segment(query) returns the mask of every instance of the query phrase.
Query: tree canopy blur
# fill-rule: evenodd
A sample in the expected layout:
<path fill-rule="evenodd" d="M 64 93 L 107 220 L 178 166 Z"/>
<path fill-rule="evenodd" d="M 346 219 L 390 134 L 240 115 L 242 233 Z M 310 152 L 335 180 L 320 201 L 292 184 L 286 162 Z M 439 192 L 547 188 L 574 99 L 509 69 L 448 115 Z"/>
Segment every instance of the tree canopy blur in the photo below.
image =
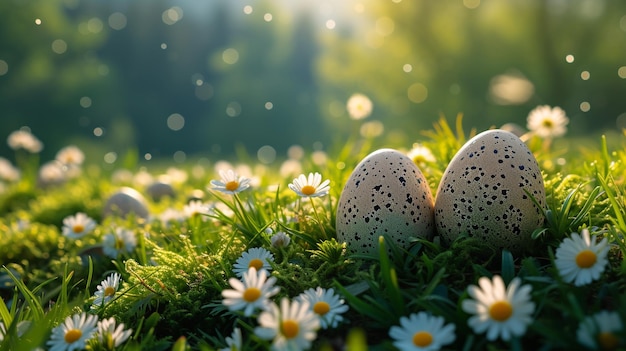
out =
<path fill-rule="evenodd" d="M 384 130 L 380 143 L 411 143 L 442 114 L 451 118 L 462 112 L 466 125 L 486 128 L 512 122 L 524 126 L 527 113 L 541 103 L 564 108 L 570 119 L 570 134 L 626 127 L 626 2 L 602 0 L 413 1 L 403 0 L 298 1 L 242 0 L 199 1 L 189 0 L 5 0 L 0 2 L 0 136 L 4 138 L 11 132 L 27 125 L 44 143 L 47 155 L 72 142 L 97 158 L 108 152 L 123 153 L 130 148 L 147 158 L 198 155 L 228 157 L 240 146 L 252 154 L 265 145 L 281 154 L 294 143 L 310 150 L 342 140 L 356 128 L 345 110 L 346 100 L 355 92 L 366 94 L 374 103 L 374 112 L 365 123 L 374 123 L 374 136 Z M 10 155 L 6 144 L 0 145 L 0 155 Z"/>

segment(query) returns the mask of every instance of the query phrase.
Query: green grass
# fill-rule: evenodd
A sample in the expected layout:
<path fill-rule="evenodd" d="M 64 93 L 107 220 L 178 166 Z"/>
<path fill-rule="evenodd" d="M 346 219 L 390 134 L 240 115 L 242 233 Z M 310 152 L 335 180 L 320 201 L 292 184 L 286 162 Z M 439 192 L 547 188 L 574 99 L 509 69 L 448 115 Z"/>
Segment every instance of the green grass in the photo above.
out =
<path fill-rule="evenodd" d="M 351 350 L 393 350 L 389 330 L 404 316 L 426 310 L 456 325 L 456 340 L 446 348 L 458 350 L 584 350 L 575 336 L 582 319 L 604 309 L 617 311 L 624 325 L 626 318 L 625 212 L 626 145 L 621 134 L 582 140 L 562 139 L 549 144 L 533 138 L 527 143 L 540 165 L 546 188 L 545 224 L 533 232 L 534 250 L 518 257 L 505 250 L 498 253 L 476 239 L 462 236 L 448 247 L 415 237 L 408 248 L 400 248 L 381 236 L 380 254 L 370 257 L 353 253 L 349 245 L 335 240 L 335 215 L 341 191 L 355 165 L 378 146 L 376 140 L 355 139 L 329 152 L 325 163 L 315 162 L 309 154 L 299 161 L 302 173 L 319 172 L 332 183 L 329 195 L 311 199 L 300 198 L 287 186 L 299 173 L 281 174 L 278 166 L 247 165 L 254 185 L 234 196 L 206 189 L 211 179 L 220 179 L 214 168 L 191 163 L 179 167 L 189 176 L 185 181 L 172 181 L 176 196 L 155 201 L 146 195 L 152 219 L 105 217 L 101 213 L 107 197 L 121 186 L 131 186 L 145 194 L 146 185 L 130 178 L 122 179 L 99 165 L 85 166 L 80 176 L 51 187 L 38 187 L 32 178 L 6 184 L 0 196 L 0 319 L 7 329 L 0 350 L 29 350 L 46 345 L 52 329 L 68 316 L 83 311 L 97 315 L 101 319 L 112 317 L 134 332 L 117 350 L 210 350 L 226 347 L 225 340 L 236 326 L 242 330 L 244 350 L 268 350 L 270 343 L 254 334 L 258 313 L 250 317 L 228 310 L 222 303 L 222 291 L 229 288 L 235 262 L 248 248 L 263 247 L 273 253 L 272 274 L 281 291 L 271 300 L 292 299 L 311 287 L 333 288 L 349 307 L 338 327 L 318 330 L 312 348 L 328 350 L 346 346 Z M 501 275 L 506 283 L 517 277 L 532 287 L 533 321 L 523 336 L 507 341 L 489 341 L 484 334 L 475 334 L 467 322 L 469 316 L 460 306 L 468 298 L 467 287 L 483 276 Z M 579 288 L 562 280 L 554 264 L 555 251 L 564 238 L 585 228 L 610 241 L 609 262 L 600 279 Z M 437 161 L 420 166 L 434 193 L 444 170 L 458 149 L 477 132 L 464 133 L 459 119 L 453 130 L 443 119 L 416 140 L 431 149 Z M 102 239 L 117 226 L 133 230 L 138 240 L 136 248 L 113 259 L 102 254 Z M 63 218 L 83 211 L 97 222 L 96 230 L 75 241 L 62 235 Z M 202 190 L 202 201 L 212 209 L 205 214 L 164 223 L 157 216 L 170 208 L 181 212 L 196 190 Z M 122 285 L 111 302 L 97 308 L 90 308 L 98 285 L 114 271 L 122 275 Z M 292 239 L 287 247 L 272 247 L 271 236 L 280 230 Z M 147 170 L 153 177 L 165 172 L 167 165 Z M 111 348 L 94 341 L 88 347 L 97 351 Z M 141 167 L 135 162 L 125 165 L 136 175 Z M 620 347 L 626 346 L 622 336 Z"/>

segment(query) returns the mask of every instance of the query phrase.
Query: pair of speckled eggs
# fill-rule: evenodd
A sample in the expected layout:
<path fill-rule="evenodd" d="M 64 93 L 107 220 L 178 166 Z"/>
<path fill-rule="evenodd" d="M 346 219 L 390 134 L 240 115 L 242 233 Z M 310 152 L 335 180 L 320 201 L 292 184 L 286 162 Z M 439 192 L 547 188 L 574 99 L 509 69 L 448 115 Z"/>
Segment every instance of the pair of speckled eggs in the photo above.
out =
<path fill-rule="evenodd" d="M 505 249 L 518 254 L 524 252 L 532 244 L 531 233 L 542 225 L 544 220 L 542 208 L 546 205 L 545 189 L 541 172 L 535 157 L 520 138 L 507 131 L 495 129 L 483 132 L 470 139 L 457 153 L 450 162 L 443 175 L 434 199 L 426 179 L 416 164 L 407 155 L 392 149 L 380 149 L 366 156 L 356 167 L 345 184 L 337 206 L 336 229 L 338 241 L 346 242 L 352 252 L 377 255 L 380 235 L 386 235 L 400 247 L 407 248 L 411 236 L 430 240 L 439 235 L 442 245 L 447 246 L 462 234 L 477 238 L 496 250 Z"/>

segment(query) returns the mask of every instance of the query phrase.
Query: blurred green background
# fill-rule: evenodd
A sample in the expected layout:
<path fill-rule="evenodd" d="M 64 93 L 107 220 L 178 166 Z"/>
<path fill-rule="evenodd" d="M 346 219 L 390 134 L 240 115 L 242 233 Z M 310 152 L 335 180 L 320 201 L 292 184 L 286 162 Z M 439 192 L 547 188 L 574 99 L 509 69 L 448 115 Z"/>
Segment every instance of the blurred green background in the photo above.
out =
<path fill-rule="evenodd" d="M 300 145 L 306 150 L 320 149 L 343 141 L 365 123 L 381 145 L 408 147 L 443 114 L 451 121 L 462 112 L 465 126 L 483 129 L 512 121 L 524 126 L 528 111 L 541 104 L 563 107 L 570 119 L 569 135 L 582 135 L 626 127 L 626 1 L 606 0 L 307 0 L 1 0 L 0 9 L 0 139 L 26 125 L 44 144 L 42 159 L 51 158 L 62 147 L 72 143 L 84 149 L 90 159 L 101 163 L 105 154 L 122 154 L 133 148 L 143 159 L 173 159 L 178 162 L 195 156 L 227 158 L 239 147 L 255 156 L 259 148 L 282 157 L 290 145 Z M 355 92 L 366 94 L 374 103 L 373 115 L 362 121 L 349 120 L 345 107 L 347 99 Z M 0 155 L 11 159 L 12 152 L 3 140 Z"/>

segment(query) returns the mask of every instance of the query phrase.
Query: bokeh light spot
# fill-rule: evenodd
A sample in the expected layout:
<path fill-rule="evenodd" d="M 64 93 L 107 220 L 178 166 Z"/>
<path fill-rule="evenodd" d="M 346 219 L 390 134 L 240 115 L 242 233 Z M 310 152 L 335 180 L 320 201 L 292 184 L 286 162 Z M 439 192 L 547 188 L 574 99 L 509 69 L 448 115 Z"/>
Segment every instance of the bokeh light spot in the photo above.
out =
<path fill-rule="evenodd" d="M 253 7 L 249 5 L 247 5 L 243 7 L 243 12 L 248 15 L 252 13 L 253 11 Z"/>
<path fill-rule="evenodd" d="M 334 20 L 330 19 L 326 21 L 325 25 L 327 29 L 331 29 L 331 30 L 335 28 L 336 26 L 336 22 Z"/>
<path fill-rule="evenodd" d="M 103 28 L 103 23 L 101 19 L 96 17 L 92 17 L 94 18 L 89 19 L 87 23 L 87 29 L 90 33 L 97 34 L 101 32 Z"/>
<path fill-rule="evenodd" d="M 34 21 L 36 25 L 40 25 L 42 24 L 42 20 L 38 18 L 36 19 L 34 20 L 36 21 Z"/>
<path fill-rule="evenodd" d="M 184 163 L 186 160 L 186 154 L 184 151 L 178 150 L 180 151 L 176 151 L 173 155 L 173 158 L 174 162 L 179 163 Z"/>
<path fill-rule="evenodd" d="M 471 9 L 475 9 L 479 7 L 480 5 L 480 0 L 463 0 L 463 4 L 466 8 Z"/>
<path fill-rule="evenodd" d="M 162 13 L 162 20 L 165 24 L 169 25 L 173 25 L 179 21 L 183 18 L 183 12 L 182 8 L 178 7 L 177 5 L 166 10 Z"/>
<path fill-rule="evenodd" d="M 92 99 L 90 97 L 84 96 L 85 97 L 81 97 L 79 102 L 81 107 L 86 108 L 87 108 L 91 107 L 92 103 Z"/>
<path fill-rule="evenodd" d="M 65 41 L 61 39 L 58 39 L 53 41 L 51 47 L 52 47 L 52 51 L 57 54 L 62 54 L 66 52 L 68 47 L 66 42 Z"/>
<path fill-rule="evenodd" d="M 181 130 L 184 126 L 185 122 L 185 120 L 183 116 L 177 113 L 175 113 L 170 115 L 167 119 L 167 125 L 169 129 L 173 131 L 177 131 Z"/>
<path fill-rule="evenodd" d="M 268 145 L 263 145 L 265 146 L 260 147 L 257 152 L 257 157 L 259 161 L 260 162 L 264 164 L 270 164 L 275 161 L 276 157 L 276 151 L 273 147 Z"/>
<path fill-rule="evenodd" d="M 411 64 L 404 64 L 403 67 L 403 71 L 407 73 L 411 72 L 413 68 Z"/>
<path fill-rule="evenodd" d="M 590 72 L 586 71 L 581 72 L 581 76 L 580 74 L 582 80 L 589 80 L 590 78 Z"/>
<path fill-rule="evenodd" d="M 7 62 L 3 60 L 0 60 L 0 76 L 5 75 L 8 71 L 8 69 L 9 67 Z"/>
<path fill-rule="evenodd" d="M 104 155 L 104 161 L 109 164 L 110 164 L 114 163 L 117 159 L 117 153 L 113 152 L 109 152 Z"/>
<path fill-rule="evenodd" d="M 95 127 L 97 128 L 94 128 L 93 132 L 94 136 L 99 137 L 103 135 L 104 134 L 104 130 L 100 127 Z"/>
<path fill-rule="evenodd" d="M 395 28 L 395 22 L 390 18 L 385 16 L 378 18 L 375 25 L 377 33 L 382 36 L 387 36 L 393 33 L 393 32 Z"/>
<path fill-rule="evenodd" d="M 168 48 L 166 47 L 168 47 L 166 43 L 161 43 L 160 48 L 164 50 Z"/>
<path fill-rule="evenodd" d="M 144 159 L 149 161 L 150 159 L 151 161 L 152 157 L 151 153 L 148 153 L 144 154 Z"/>
<path fill-rule="evenodd" d="M 618 76 L 623 79 L 626 79 L 626 66 L 620 66 L 618 70 Z"/>
<path fill-rule="evenodd" d="M 224 50 L 222 54 L 222 58 L 225 63 L 230 64 L 236 64 L 239 59 L 239 54 L 237 50 L 233 48 L 229 48 L 225 50 Z"/>
<path fill-rule="evenodd" d="M 588 112 L 590 110 L 591 106 L 589 102 L 585 101 L 584 101 L 580 103 L 580 110 L 583 112 Z"/>
<path fill-rule="evenodd" d="M 265 103 L 264 106 L 266 110 L 272 110 L 273 108 L 273 103 L 268 101 L 268 102 Z"/>
<path fill-rule="evenodd" d="M 115 30 L 121 30 L 125 28 L 127 24 L 127 18 L 123 13 L 119 12 L 115 12 L 110 15 L 108 19 L 108 23 L 111 28 Z"/>
<path fill-rule="evenodd" d="M 263 17 L 266 22 L 271 22 L 273 18 L 272 14 L 270 13 L 265 13 Z"/>
<path fill-rule="evenodd" d="M 230 117 L 236 117 L 240 115 L 242 109 L 240 104 L 239 103 L 235 101 L 231 101 L 227 106 L 226 110 L 226 114 Z"/>
<path fill-rule="evenodd" d="M 423 102 L 427 99 L 428 93 L 427 87 L 420 83 L 415 83 L 410 86 L 409 87 L 407 91 L 408 98 L 411 102 L 415 103 L 419 103 Z"/>
<path fill-rule="evenodd" d="M 575 59 L 573 55 L 569 54 L 567 55 L 566 55 L 565 59 L 567 63 L 573 63 Z"/>

